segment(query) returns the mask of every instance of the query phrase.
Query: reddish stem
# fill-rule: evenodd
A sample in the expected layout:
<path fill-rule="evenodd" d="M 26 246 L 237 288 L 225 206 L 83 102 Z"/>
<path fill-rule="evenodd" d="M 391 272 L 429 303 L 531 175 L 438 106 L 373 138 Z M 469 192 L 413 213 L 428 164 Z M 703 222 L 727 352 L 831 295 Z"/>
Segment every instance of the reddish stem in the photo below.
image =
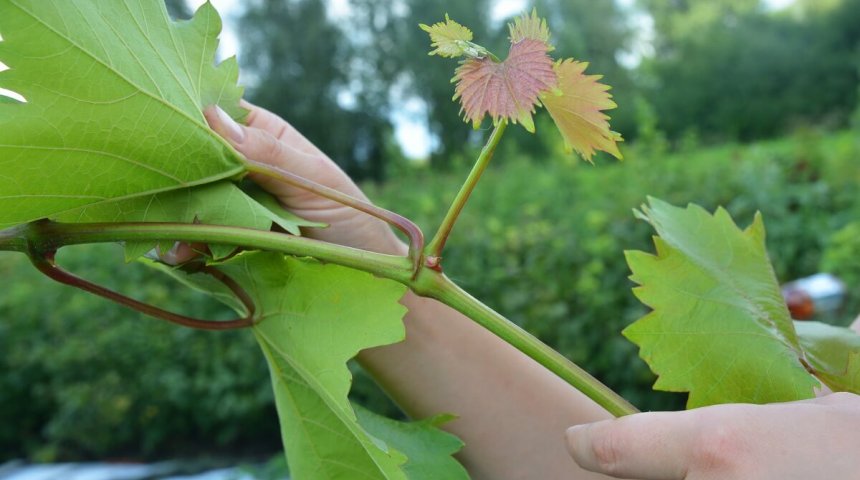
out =
<path fill-rule="evenodd" d="M 409 238 L 409 257 L 412 261 L 413 267 L 413 276 L 417 274 L 420 267 L 425 243 L 423 233 L 419 227 L 409 219 L 398 214 L 317 183 L 278 167 L 248 159 L 246 161 L 250 171 L 271 177 L 293 186 L 303 189 L 365 213 L 382 220 L 404 233 Z"/>
<path fill-rule="evenodd" d="M 41 252 L 31 248 L 28 254 L 32 264 L 41 272 L 57 282 L 77 288 L 99 296 L 142 313 L 177 324 L 192 328 L 207 330 L 230 330 L 254 326 L 253 316 L 255 312 L 255 306 L 249 295 L 231 278 L 221 272 L 206 266 L 201 267 L 198 271 L 210 275 L 222 283 L 235 294 L 245 307 L 248 313 L 244 318 L 225 321 L 209 321 L 197 319 L 168 311 L 146 303 L 141 302 L 122 294 L 88 281 L 64 270 L 56 264 L 55 257 L 56 251 Z"/>

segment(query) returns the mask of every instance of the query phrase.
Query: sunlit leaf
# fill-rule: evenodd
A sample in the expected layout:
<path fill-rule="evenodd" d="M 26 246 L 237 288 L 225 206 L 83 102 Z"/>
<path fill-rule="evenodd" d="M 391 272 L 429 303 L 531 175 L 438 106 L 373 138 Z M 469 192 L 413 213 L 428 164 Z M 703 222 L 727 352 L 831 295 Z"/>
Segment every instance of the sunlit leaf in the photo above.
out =
<path fill-rule="evenodd" d="M 487 50 L 471 42 L 473 36 L 471 31 L 467 28 L 453 20 L 446 14 L 444 22 L 439 22 L 431 26 L 424 24 L 420 24 L 419 27 L 430 35 L 431 39 L 431 46 L 435 48 L 428 54 L 451 58 L 463 56 L 477 57 L 487 55 Z"/>
<path fill-rule="evenodd" d="M 478 128 L 485 115 L 489 115 L 495 124 L 504 119 L 520 123 L 530 132 L 534 132 L 533 112 L 538 103 L 538 95 L 556 86 L 557 80 L 552 60 L 547 54 L 549 47 L 545 42 L 531 39 L 524 39 L 511 45 L 508 57 L 502 62 L 497 62 L 490 58 L 473 58 L 465 61 L 457 69 L 453 80 L 457 82 L 454 99 L 460 99 L 465 119 Z"/>
<path fill-rule="evenodd" d="M 628 251 L 627 259 L 633 274 L 631 279 L 641 286 L 634 290 L 637 297 L 654 311 L 623 330 L 624 335 L 640 347 L 640 355 L 659 376 L 654 388 L 668 391 L 689 392 L 688 407 L 730 402 L 766 403 L 811 398 L 818 381 L 808 373 L 801 361 L 803 351 L 765 250 L 765 232 L 761 217 L 757 215 L 752 225 L 745 230 L 739 229 L 725 210 L 719 208 L 713 216 L 699 207 L 678 208 L 652 198 L 638 214 L 653 226 L 660 236 L 655 238 L 657 255 Z"/>
<path fill-rule="evenodd" d="M 561 132 L 567 151 L 574 150 L 589 162 L 597 150 L 605 151 L 620 159 L 623 158 L 615 142 L 623 141 L 619 134 L 610 130 L 609 117 L 602 111 L 615 108 L 617 105 L 611 100 L 612 96 L 608 92 L 610 87 L 597 81 L 603 76 L 584 74 L 587 64 L 569 59 L 555 63 L 554 68 L 558 78 L 558 90 L 542 93 L 540 98 Z"/>
<path fill-rule="evenodd" d="M 169 20 L 162 0 L 0 0 L 0 60 L 11 69 L 0 73 L 0 86 L 25 96 L 27 103 L 0 102 L 0 228 L 58 214 L 82 207 L 193 186 L 233 177 L 244 172 L 242 160 L 225 141 L 208 128 L 201 111 L 207 105 L 218 104 L 237 119 L 243 114 L 238 105 L 242 90 L 236 86 L 238 67 L 234 58 L 214 66 L 221 21 L 215 9 L 206 2 L 191 21 L 175 23 Z"/>

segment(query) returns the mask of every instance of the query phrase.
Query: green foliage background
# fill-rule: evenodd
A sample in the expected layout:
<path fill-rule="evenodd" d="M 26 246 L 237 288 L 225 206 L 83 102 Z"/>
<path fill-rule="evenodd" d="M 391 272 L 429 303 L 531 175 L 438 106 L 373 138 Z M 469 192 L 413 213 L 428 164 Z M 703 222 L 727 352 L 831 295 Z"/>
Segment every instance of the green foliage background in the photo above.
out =
<path fill-rule="evenodd" d="M 724 204 L 741 225 L 749 224 L 756 209 L 763 211 L 768 233 L 768 246 L 779 280 L 785 281 L 830 267 L 848 282 L 852 309 L 860 305 L 860 265 L 856 261 L 860 199 L 854 192 L 860 179 L 860 144 L 854 131 L 826 134 L 809 131 L 775 141 L 697 149 L 670 155 L 652 155 L 646 147 L 626 150 L 623 164 L 601 160 L 595 168 L 557 154 L 538 163 L 528 153 L 501 152 L 457 226 L 445 258 L 447 273 L 471 292 L 589 370 L 642 409 L 683 409 L 684 396 L 649 391 L 654 378 L 619 331 L 645 312 L 632 295 L 623 249 L 650 249 L 651 228 L 630 213 L 651 194 L 677 204 L 696 202 L 709 209 Z M 34 459 L 151 457 L 226 452 L 251 455 L 279 450 L 279 435 L 266 366 L 249 332 L 202 332 L 174 327 L 129 312 L 91 296 L 56 285 L 39 275 L 21 256 L 0 255 L 0 274 L 7 280 L 0 301 L 0 458 L 30 457 Z M 201 316 L 230 315 L 215 303 L 175 287 L 164 277 L 141 266 L 124 267 L 120 248 L 75 247 L 61 254 L 61 262 L 73 271 L 165 306 Z M 366 186 L 372 199 L 417 219 L 426 228 L 436 225 L 464 172 L 442 175 L 427 169 L 404 168 L 383 187 Z M 377 411 L 392 413 L 394 408 L 361 373 L 354 388 L 355 399 Z M 845 309 L 837 319 L 846 324 L 857 312 Z"/>

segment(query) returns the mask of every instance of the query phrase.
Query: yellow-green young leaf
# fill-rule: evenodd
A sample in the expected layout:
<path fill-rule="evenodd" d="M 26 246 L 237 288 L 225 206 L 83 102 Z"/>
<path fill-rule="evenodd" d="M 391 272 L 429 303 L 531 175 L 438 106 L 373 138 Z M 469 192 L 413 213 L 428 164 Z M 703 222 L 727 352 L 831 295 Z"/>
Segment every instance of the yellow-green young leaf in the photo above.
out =
<path fill-rule="evenodd" d="M 555 87 L 557 82 L 552 60 L 547 54 L 549 47 L 543 40 L 524 39 L 511 45 L 508 57 L 502 62 L 497 62 L 490 58 L 472 58 L 463 62 L 457 69 L 453 80 L 457 82 L 454 99 L 460 99 L 462 112 L 466 121 L 471 121 L 476 129 L 487 114 L 497 123 L 501 120 L 509 120 L 515 123 L 521 123 L 529 132 L 534 132 L 534 124 L 532 115 L 539 102 L 538 95 Z"/>
<path fill-rule="evenodd" d="M 536 9 L 533 9 L 531 15 L 525 14 L 515 18 L 514 22 L 508 24 L 511 43 L 516 43 L 526 39 L 541 41 L 548 45 L 548 51 L 553 51 L 552 46 L 549 46 L 550 33 L 546 21 L 537 15 Z"/>
<path fill-rule="evenodd" d="M 228 144 L 208 128 L 201 111 L 204 106 L 218 104 L 237 119 L 244 115 L 238 104 L 242 91 L 236 84 L 239 69 L 234 58 L 215 67 L 214 62 L 221 22 L 215 9 L 206 2 L 189 22 L 170 22 L 162 0 L 0 0 L 0 60 L 11 68 L 0 74 L 0 87 L 22 94 L 27 103 L 0 102 L 0 228 L 56 215 L 78 208 L 217 181 L 243 173 L 243 162 Z"/>
<path fill-rule="evenodd" d="M 842 391 L 860 394 L 860 336 L 852 329 L 830 325 L 818 322 L 798 321 L 795 325 L 806 359 L 814 371 L 814 375 L 834 392 Z"/>
<path fill-rule="evenodd" d="M 639 299 L 654 310 L 624 330 L 623 334 L 640 347 L 640 355 L 659 377 L 654 387 L 659 390 L 689 392 L 688 408 L 731 402 L 765 403 L 796 400 L 814 397 L 813 389 L 820 384 L 802 365 L 803 351 L 765 250 L 765 231 L 760 215 L 746 231 L 739 229 L 725 210 L 719 208 L 713 216 L 700 207 L 678 208 L 651 198 L 638 214 L 655 228 L 660 237 L 655 237 L 656 255 L 639 252 L 627 252 L 627 261 L 633 273 L 631 279 L 641 286 L 633 291 Z"/>
<path fill-rule="evenodd" d="M 467 28 L 453 20 L 446 14 L 444 22 L 439 22 L 431 26 L 424 24 L 420 24 L 419 27 L 430 35 L 432 43 L 431 46 L 435 48 L 428 55 L 438 55 L 444 57 L 453 58 L 463 56 L 477 57 L 488 54 L 486 50 L 479 46 L 471 43 L 473 36 L 471 31 Z"/>
<path fill-rule="evenodd" d="M 591 162 L 596 150 L 606 151 L 621 160 L 622 156 L 615 142 L 624 141 L 619 134 L 610 130 L 609 117 L 602 112 L 617 106 L 611 99 L 610 87 L 597 81 L 603 76 L 584 74 L 587 63 L 568 59 L 555 64 L 554 68 L 558 78 L 558 89 L 542 93 L 541 100 L 553 119 L 563 137 L 565 146 L 568 152 L 575 150 L 584 159 Z"/>

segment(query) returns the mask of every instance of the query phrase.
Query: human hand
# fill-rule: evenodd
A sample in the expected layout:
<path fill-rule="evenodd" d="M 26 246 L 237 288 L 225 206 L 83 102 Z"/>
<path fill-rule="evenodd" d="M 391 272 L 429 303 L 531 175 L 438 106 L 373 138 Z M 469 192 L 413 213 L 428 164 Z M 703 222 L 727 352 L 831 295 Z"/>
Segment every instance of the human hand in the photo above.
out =
<path fill-rule="evenodd" d="M 652 412 L 573 427 L 567 431 L 568 448 L 575 461 L 585 469 L 617 477 L 644 480 L 727 480 L 860 479 L 860 458 L 857 454 L 860 443 L 860 396 L 847 393 L 837 393 L 811 400 L 765 405 L 731 404 L 713 406 L 681 412 Z"/>
<path fill-rule="evenodd" d="M 366 202 L 366 197 L 350 178 L 329 158 L 282 118 L 258 106 L 242 101 L 242 106 L 250 111 L 246 125 L 238 124 L 217 106 L 210 107 L 204 110 L 204 115 L 211 128 L 225 139 L 246 158 L 278 167 Z M 283 206 L 297 215 L 308 220 L 328 224 L 327 228 L 306 229 L 304 233 L 307 237 L 376 252 L 400 255 L 406 255 L 407 247 L 394 234 L 385 222 L 329 199 L 259 174 L 250 174 L 249 177 L 278 199 Z M 193 257 L 198 245 L 192 246 L 180 243 L 161 258 L 169 263 L 181 263 Z"/>

